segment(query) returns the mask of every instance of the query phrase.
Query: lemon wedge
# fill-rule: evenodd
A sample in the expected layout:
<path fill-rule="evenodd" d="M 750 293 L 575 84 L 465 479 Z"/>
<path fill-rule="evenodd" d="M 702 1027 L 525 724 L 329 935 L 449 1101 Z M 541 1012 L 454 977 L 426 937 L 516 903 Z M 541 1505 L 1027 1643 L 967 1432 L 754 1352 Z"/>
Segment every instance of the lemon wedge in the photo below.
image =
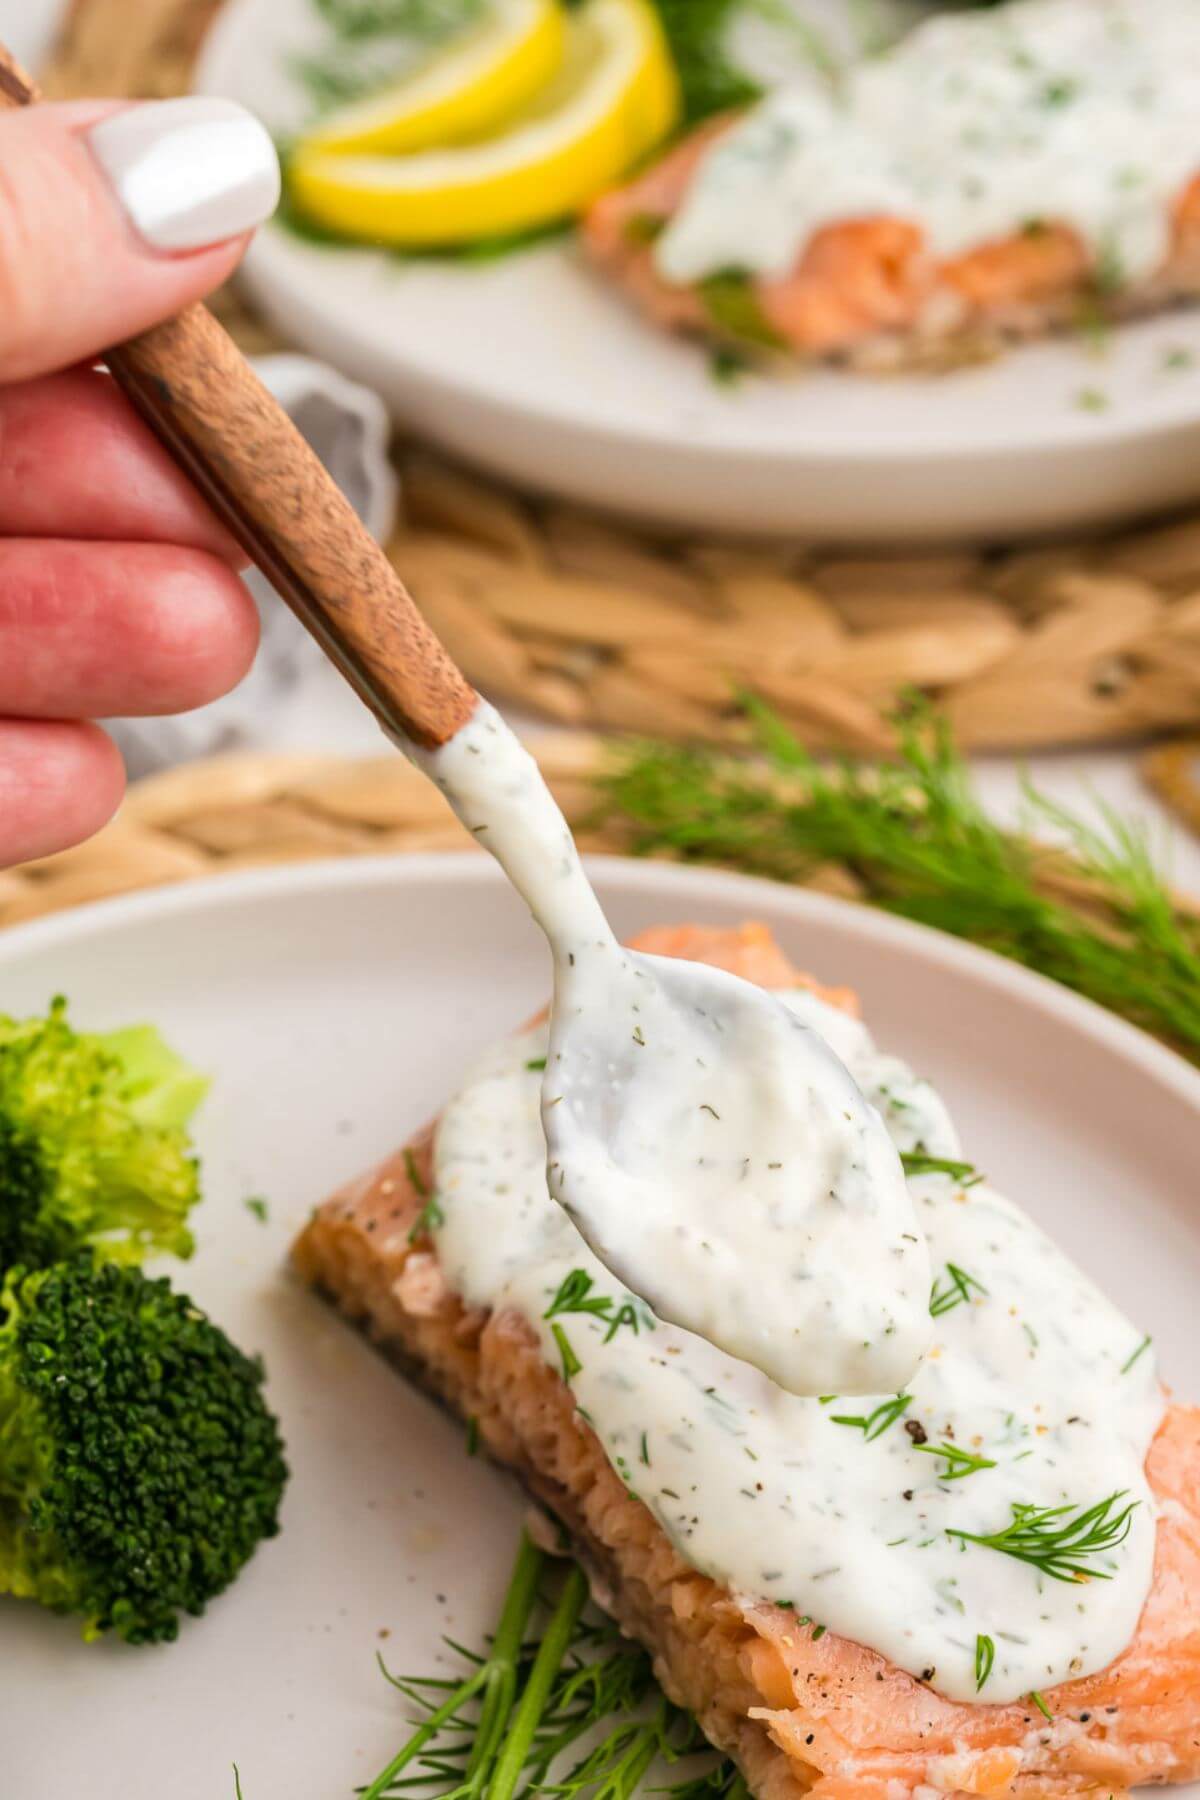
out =
<path fill-rule="evenodd" d="M 551 79 L 564 60 L 564 16 L 559 0 L 492 0 L 479 24 L 457 35 L 443 49 L 385 89 L 327 114 L 305 139 L 310 146 L 337 153 L 358 152 L 411 153 L 480 136 L 505 122 Z"/>
<path fill-rule="evenodd" d="M 307 138 L 296 147 L 289 168 L 290 195 L 298 209 L 325 227 L 350 237 L 409 248 L 446 246 L 533 229 L 578 212 L 625 173 L 672 129 L 679 116 L 679 81 L 656 14 L 646 0 L 586 0 L 566 16 L 564 54 L 559 71 L 501 131 L 479 139 L 401 156 L 332 153 L 319 139 Z"/>

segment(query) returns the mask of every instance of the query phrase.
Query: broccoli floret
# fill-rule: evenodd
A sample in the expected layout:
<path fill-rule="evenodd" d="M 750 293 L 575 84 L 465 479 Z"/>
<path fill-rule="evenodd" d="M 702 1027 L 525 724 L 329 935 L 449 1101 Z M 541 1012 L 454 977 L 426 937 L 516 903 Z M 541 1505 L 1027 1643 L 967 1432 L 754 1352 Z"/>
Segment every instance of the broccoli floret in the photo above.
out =
<path fill-rule="evenodd" d="M 86 1639 L 111 1631 L 131 1644 L 173 1640 L 180 1613 L 197 1614 L 233 1580 L 260 1540 L 275 1535 L 287 1472 L 278 1425 L 262 1398 L 262 1365 L 239 1351 L 216 1325 L 166 1281 L 84 1253 L 46 1270 L 11 1272 L 0 1298 L 0 1590 L 83 1616 Z"/>
<path fill-rule="evenodd" d="M 198 1169 L 185 1128 L 208 1085 L 147 1026 L 104 1035 L 76 1033 L 67 1022 L 65 1002 L 58 999 L 46 1017 L 18 1021 L 0 1015 L 0 1277 L 12 1266 L 42 1267 L 88 1245 L 117 1260 L 136 1261 L 154 1249 L 186 1256 L 193 1248 L 186 1215 L 199 1197 Z"/>

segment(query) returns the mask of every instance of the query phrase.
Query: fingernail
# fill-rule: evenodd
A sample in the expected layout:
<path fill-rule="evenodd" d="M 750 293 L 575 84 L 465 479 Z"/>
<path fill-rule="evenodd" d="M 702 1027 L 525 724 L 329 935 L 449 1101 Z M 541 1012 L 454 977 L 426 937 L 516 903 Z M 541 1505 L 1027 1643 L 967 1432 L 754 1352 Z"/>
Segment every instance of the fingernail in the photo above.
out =
<path fill-rule="evenodd" d="M 86 135 L 89 147 L 137 234 L 153 249 L 165 252 L 193 250 L 213 245 L 257 226 L 272 214 L 281 193 L 278 156 L 266 128 L 249 112 L 230 100 L 195 96 L 130 106 L 101 121 Z"/>

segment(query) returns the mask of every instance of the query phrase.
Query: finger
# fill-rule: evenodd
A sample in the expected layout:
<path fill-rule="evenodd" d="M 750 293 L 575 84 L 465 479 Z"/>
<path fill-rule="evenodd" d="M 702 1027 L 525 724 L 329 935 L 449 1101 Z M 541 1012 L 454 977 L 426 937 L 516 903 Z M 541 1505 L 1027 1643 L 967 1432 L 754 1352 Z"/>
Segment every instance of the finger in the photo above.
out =
<path fill-rule="evenodd" d="M 94 369 L 80 369 L 0 389 L 0 535 L 167 542 L 186 545 L 218 555 L 235 567 L 245 567 L 246 558 L 108 376 Z"/>
<path fill-rule="evenodd" d="M 180 712 L 215 699 L 236 684 L 251 664 L 258 637 L 258 616 L 248 592 L 226 563 L 202 551 L 167 546 L 16 539 L 0 543 L 0 714 L 31 718 L 88 718 Z"/>
<path fill-rule="evenodd" d="M 79 842 L 98 831 L 115 813 L 124 789 L 124 769 L 115 746 L 98 727 L 89 724 L 0 720 L 0 868 L 47 855 Z"/>
<path fill-rule="evenodd" d="M 244 248 L 245 234 L 272 212 L 280 191 L 278 162 L 271 139 L 252 115 L 230 101 L 192 97 L 128 106 L 93 101 L 42 105 L 0 117 L 0 383 L 72 365 L 139 332 L 206 294 L 230 274 Z"/>

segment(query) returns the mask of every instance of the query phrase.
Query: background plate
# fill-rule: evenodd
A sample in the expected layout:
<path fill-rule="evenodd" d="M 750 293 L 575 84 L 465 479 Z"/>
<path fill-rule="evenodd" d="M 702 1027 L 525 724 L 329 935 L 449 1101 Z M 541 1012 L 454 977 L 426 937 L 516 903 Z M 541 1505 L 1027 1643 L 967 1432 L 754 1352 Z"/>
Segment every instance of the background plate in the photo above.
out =
<path fill-rule="evenodd" d="M 293 1467 L 281 1537 L 263 1548 L 239 1583 L 165 1649 L 81 1644 L 71 1623 L 12 1600 L 0 1601 L 4 1701 L 1 1792 L 27 1800 L 232 1799 L 232 1761 L 238 1761 L 246 1800 L 348 1800 L 403 1740 L 405 1707 L 374 1669 L 376 1649 L 399 1671 L 431 1672 L 442 1631 L 473 1643 L 493 1624 L 523 1511 L 519 1495 L 495 1469 L 465 1461 L 463 1434 L 283 1272 L 287 1246 L 311 1208 L 333 1185 L 377 1160 L 444 1101 L 479 1044 L 528 1015 L 548 986 L 547 955 L 523 908 L 484 857 L 440 855 L 256 873 L 105 904 L 0 937 L 0 1008 L 21 1014 L 66 991 L 78 1024 L 97 1028 L 147 1018 L 216 1079 L 199 1124 L 207 1196 L 197 1216 L 198 1253 L 181 1280 L 245 1346 L 264 1352 Z M 794 957 L 828 979 L 856 984 L 878 1035 L 942 1085 L 973 1158 L 1022 1199 L 1133 1316 L 1154 1330 L 1164 1372 L 1182 1396 L 1200 1395 L 1200 1345 L 1194 1328 L 1200 1237 L 1194 1194 L 1200 1158 L 1200 1075 L 1141 1035 L 1049 983 L 949 939 L 837 902 L 740 877 L 599 859 L 593 867 L 602 900 L 623 935 L 657 920 L 768 921 Z M 271 1201 L 265 1228 L 242 1205 L 257 1193 Z"/>
<path fill-rule="evenodd" d="M 716 383 L 705 350 L 659 334 L 586 267 L 572 244 L 547 246 L 488 265 L 460 266 L 315 245 L 270 226 L 254 242 L 244 269 L 248 291 L 283 335 L 378 390 L 402 423 L 517 482 L 616 510 L 695 527 L 838 538 L 1001 537 L 1117 519 L 1195 496 L 1200 485 L 1200 313 L 1174 314 L 1115 330 L 1099 355 L 1075 338 L 1021 348 L 990 365 L 933 378 L 870 378 L 829 371 Z M 296 86 L 286 72 L 290 49 L 312 31 L 308 0 L 228 0 L 204 46 L 197 85 L 241 99 L 277 130 L 296 123 Z M 1182 349 L 1194 366 L 1168 369 L 1167 356 Z"/>

